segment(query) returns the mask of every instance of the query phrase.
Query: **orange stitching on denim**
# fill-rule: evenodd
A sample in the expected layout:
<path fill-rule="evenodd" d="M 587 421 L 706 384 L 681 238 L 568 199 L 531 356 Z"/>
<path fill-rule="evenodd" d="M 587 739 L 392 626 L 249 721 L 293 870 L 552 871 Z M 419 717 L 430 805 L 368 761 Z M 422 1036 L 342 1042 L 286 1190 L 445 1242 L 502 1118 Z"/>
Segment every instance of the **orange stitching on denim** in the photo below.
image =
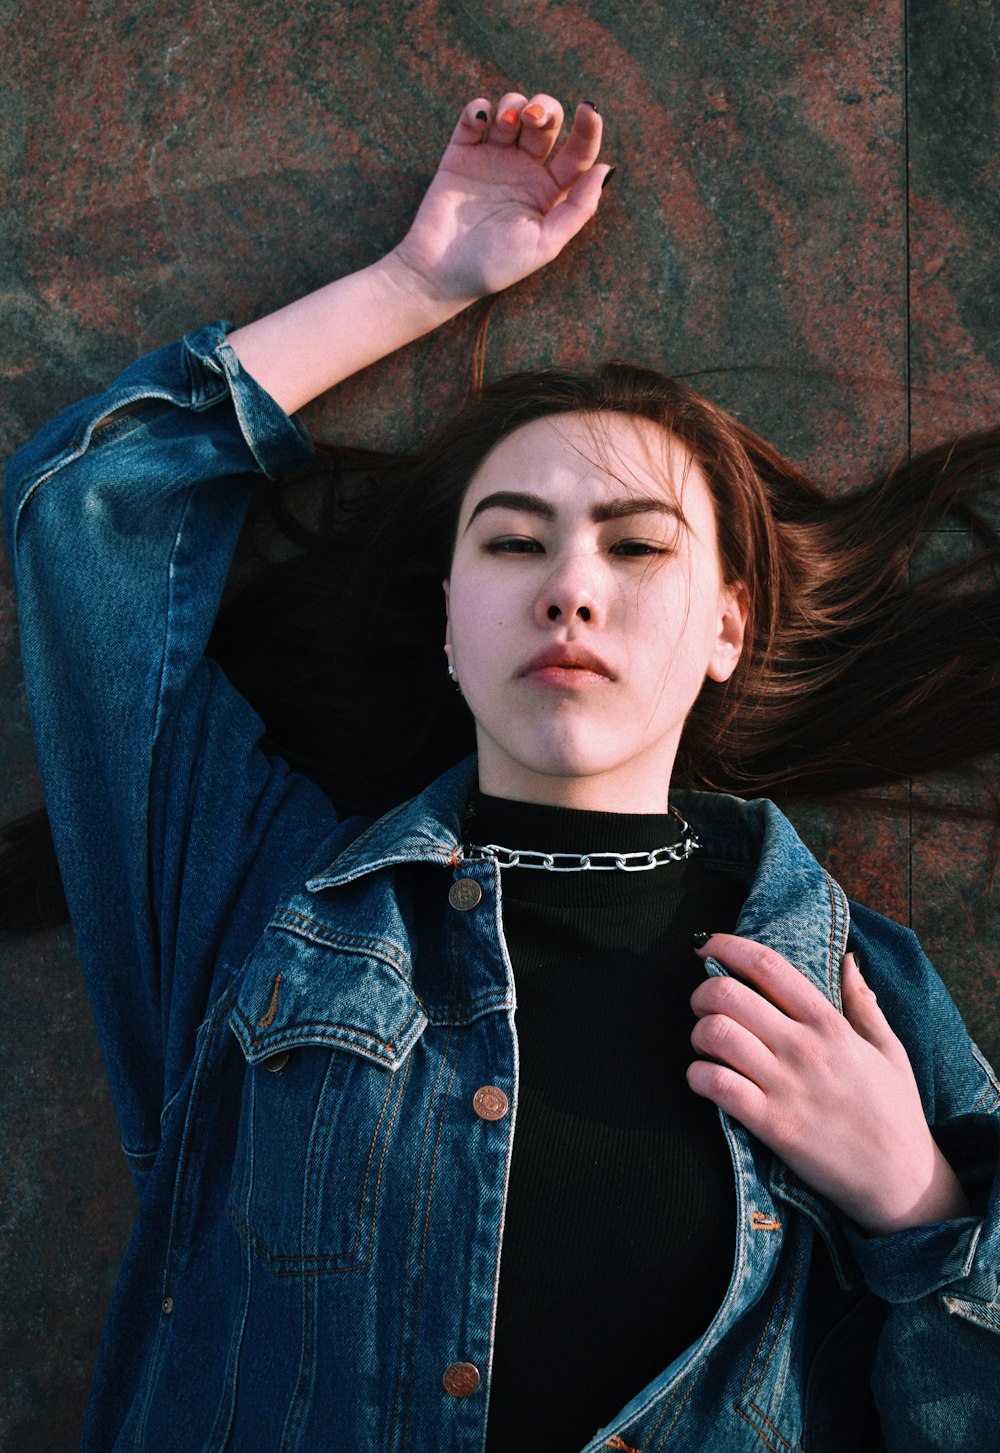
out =
<path fill-rule="evenodd" d="M 278 994 L 283 975 L 279 972 L 275 979 L 272 996 L 269 1007 L 266 1013 L 258 1022 L 258 1027 L 263 1028 L 268 1028 L 272 1023 L 276 1014 Z"/>
<path fill-rule="evenodd" d="M 838 966 L 835 954 L 836 920 L 837 900 L 834 889 L 834 881 L 829 873 L 824 868 L 823 873 L 827 888 L 831 912 L 830 930 L 828 938 L 828 968 L 827 981 L 830 1001 L 833 1002 Z"/>
<path fill-rule="evenodd" d="M 450 856 L 448 861 L 450 866 L 454 868 L 458 867 L 462 861 L 461 848 L 461 844 L 457 844 Z"/>
<path fill-rule="evenodd" d="M 765 1433 L 747 1414 L 737 1403 L 733 1403 L 733 1409 L 756 1433 L 770 1453 L 783 1453 L 783 1450 L 789 1450 L 792 1446 L 761 1413 L 761 1417 L 764 1423 L 779 1440 L 783 1447 L 779 1448 L 768 1437 Z M 755 1412 L 759 1412 L 755 1404 L 751 1404 Z"/>
<path fill-rule="evenodd" d="M 299 1038 L 311 1030 L 324 1030 L 322 1038 L 310 1042 L 339 1045 L 352 1049 L 357 1047 L 359 1037 L 391 1053 L 395 1052 L 398 1047 L 398 1041 L 385 1042 L 368 1031 L 362 1031 L 351 1025 L 319 1020 L 304 1020 L 293 1027 Z M 415 1007 L 398 1031 L 400 1039 L 408 1032 L 410 1025 L 420 1014 L 421 1010 Z M 237 1003 L 232 1011 L 249 1032 L 251 1026 Z M 251 1042 L 255 1047 L 259 1042 L 257 1037 L 250 1033 Z M 339 1035 L 334 1031 L 343 1031 Z"/>
<path fill-rule="evenodd" d="M 758 1211 L 752 1212 L 751 1225 L 754 1230 L 767 1231 L 776 1231 L 781 1229 L 781 1221 L 774 1217 L 769 1217 Z"/>
<path fill-rule="evenodd" d="M 774 1355 L 776 1345 L 782 1334 L 791 1309 L 797 1288 L 799 1276 L 797 1261 L 793 1269 L 791 1287 L 778 1330 L 777 1337 L 765 1359 L 763 1370 L 758 1378 L 755 1391 L 759 1389 L 764 1382 L 771 1359 Z M 754 1369 L 761 1355 L 763 1346 L 773 1322 L 777 1303 L 777 1298 L 772 1306 L 757 1343 L 743 1383 L 743 1395 L 752 1399 L 753 1395 L 747 1393 Z"/>
<path fill-rule="evenodd" d="M 796 1258 L 789 1290 L 780 1323 L 753 1392 L 748 1395 L 746 1391 L 766 1338 L 773 1323 L 777 1299 L 773 1303 L 743 1383 L 743 1393 L 754 1412 L 779 1440 L 785 1449 L 790 1449 L 791 1445 L 770 1421 L 755 1399 L 764 1383 L 772 1359 L 779 1344 L 794 1303 L 799 1279 L 799 1266 Z M 752 1420 L 738 1403 L 734 1401 L 733 1408 L 750 1426 L 755 1427 L 759 1437 L 773 1453 L 781 1453 Z"/>
<path fill-rule="evenodd" d="M 415 1345 L 420 1322 L 421 1294 L 427 1258 L 428 1228 L 430 1219 L 435 1169 L 445 1115 L 463 1046 L 461 1038 L 457 1040 L 457 1053 L 448 1083 L 443 1092 L 444 1104 L 438 1120 L 437 1137 L 431 1159 L 426 1195 L 427 1201 L 422 1233 L 419 1243 L 419 1268 L 415 1271 L 416 1297 L 409 1295 L 414 1274 L 409 1264 L 414 1250 L 414 1239 L 418 1233 L 417 1214 L 423 1176 L 424 1154 L 428 1146 L 431 1128 L 431 1116 L 437 1097 L 440 1084 L 450 1060 L 452 1043 L 456 1036 L 450 1026 L 430 1096 L 418 1160 L 418 1180 L 407 1241 L 407 1295 L 401 1299 L 403 1327 L 411 1320 Z M 392 1427 L 396 1427 L 399 1421 L 398 1408 L 403 1376 L 403 1353 L 401 1349 L 392 1414 Z M 412 1405 L 411 1399 L 403 1416 L 402 1439 L 403 1445 L 407 1442 Z M 407 1318 L 407 1307 L 412 1305 L 416 1309 L 412 1319 Z"/>
<path fill-rule="evenodd" d="M 606 1442 L 605 1447 L 609 1449 L 619 1450 L 619 1453 L 641 1453 L 641 1450 L 628 1446 L 619 1435 L 614 1435 L 611 1439 Z"/>

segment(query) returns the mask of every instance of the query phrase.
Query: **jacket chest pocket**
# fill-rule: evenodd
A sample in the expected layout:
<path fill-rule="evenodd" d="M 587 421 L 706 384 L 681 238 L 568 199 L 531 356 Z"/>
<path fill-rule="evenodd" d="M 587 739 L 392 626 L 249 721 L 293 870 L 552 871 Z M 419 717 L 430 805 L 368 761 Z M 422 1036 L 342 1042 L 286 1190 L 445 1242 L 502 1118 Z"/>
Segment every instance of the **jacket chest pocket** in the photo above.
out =
<path fill-rule="evenodd" d="M 240 1236 L 279 1276 L 309 1276 L 364 1268 L 371 1259 L 386 1168 L 410 1064 L 409 1051 L 426 1024 L 408 984 L 391 965 L 354 954 L 331 953 L 306 944 L 288 961 L 287 950 L 278 967 L 272 954 L 251 965 L 229 1020 L 248 1062 L 230 1195 L 230 1214 Z"/>
<path fill-rule="evenodd" d="M 230 1205 L 231 1215 L 240 1234 L 278 1275 L 310 1275 L 362 1267 L 370 1261 L 383 1176 L 408 1065 L 396 1071 L 380 1070 L 350 1052 L 305 1045 L 248 1068 Z"/>

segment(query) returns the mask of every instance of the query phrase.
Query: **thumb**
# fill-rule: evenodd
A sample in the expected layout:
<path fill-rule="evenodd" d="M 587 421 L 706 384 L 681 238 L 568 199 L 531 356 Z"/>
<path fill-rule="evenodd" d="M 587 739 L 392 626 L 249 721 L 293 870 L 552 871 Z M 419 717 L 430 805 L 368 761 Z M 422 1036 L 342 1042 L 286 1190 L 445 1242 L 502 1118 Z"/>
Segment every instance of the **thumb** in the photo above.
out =
<path fill-rule="evenodd" d="M 876 1047 L 886 1048 L 895 1040 L 895 1036 L 879 1006 L 875 995 L 863 978 L 858 962 L 853 953 L 849 952 L 845 955 L 842 966 L 843 1014 L 856 1033 Z"/>
<path fill-rule="evenodd" d="M 615 169 L 604 164 L 598 164 L 578 178 L 563 199 L 550 209 L 543 219 L 542 232 L 555 256 L 596 212 L 606 180 Z"/>

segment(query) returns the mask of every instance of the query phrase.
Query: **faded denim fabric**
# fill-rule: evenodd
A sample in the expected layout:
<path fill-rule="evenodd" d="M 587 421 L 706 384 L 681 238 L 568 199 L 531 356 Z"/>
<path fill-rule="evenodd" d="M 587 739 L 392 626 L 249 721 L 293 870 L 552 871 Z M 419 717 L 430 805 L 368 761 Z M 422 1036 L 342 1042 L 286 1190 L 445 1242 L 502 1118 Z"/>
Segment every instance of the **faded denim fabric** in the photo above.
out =
<path fill-rule="evenodd" d="M 310 455 L 308 438 L 240 368 L 218 323 L 133 365 L 108 391 L 63 413 L 10 463 L 4 516 L 21 617 L 26 679 L 50 814 L 139 1207 L 97 1367 L 83 1444 L 86 1450 L 359 1450 L 476 1453 L 483 1448 L 505 1192 L 517 1107 L 515 989 L 503 936 L 501 875 L 492 864 L 455 861 L 475 761 L 464 762 L 380 822 L 339 821 L 322 793 L 258 750 L 261 722 L 202 654 L 249 494 L 261 473 L 274 476 Z M 885 1446 L 900 1453 L 982 1453 L 1000 1437 L 1000 1192 L 993 1187 L 1000 1089 L 911 933 L 846 899 L 771 803 L 674 793 L 714 865 L 749 885 L 738 930 L 781 951 L 839 1006 L 841 957 L 850 943 L 912 1059 L 929 1119 L 971 1192 L 975 1217 L 869 1240 L 736 1124 L 719 1116 L 732 1157 L 738 1214 L 731 1285 L 708 1331 L 592 1438 L 587 1450 L 850 1453 L 883 1446 L 873 1420 L 872 1386 Z M 500 1086 L 512 1110 L 495 1123 L 476 1116 L 472 1097 L 482 1085 Z M 442 1375 L 457 1362 L 477 1368 L 481 1383 L 465 1397 L 446 1392 Z M 449 902 L 455 879 L 475 878 L 483 898 L 469 910 Z"/>

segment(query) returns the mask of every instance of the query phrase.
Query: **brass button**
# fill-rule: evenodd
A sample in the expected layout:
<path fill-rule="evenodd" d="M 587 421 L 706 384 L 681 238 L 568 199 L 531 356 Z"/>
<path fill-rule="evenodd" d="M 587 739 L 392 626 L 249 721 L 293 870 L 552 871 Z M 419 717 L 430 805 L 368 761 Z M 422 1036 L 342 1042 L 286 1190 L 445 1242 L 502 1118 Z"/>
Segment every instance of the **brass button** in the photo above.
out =
<path fill-rule="evenodd" d="M 483 895 L 481 885 L 473 878 L 460 878 L 451 885 L 448 896 L 450 904 L 459 911 L 467 911 L 475 907 L 481 900 Z"/>
<path fill-rule="evenodd" d="M 509 1104 L 508 1098 L 500 1087 L 488 1085 L 478 1089 L 473 1098 L 473 1107 L 477 1116 L 486 1121 L 498 1121 L 508 1114 Z"/>
<path fill-rule="evenodd" d="M 290 1051 L 286 1049 L 275 1053 L 267 1058 L 263 1062 L 263 1067 L 271 1073 L 276 1074 L 281 1072 L 285 1067 L 290 1057 Z"/>
<path fill-rule="evenodd" d="M 442 1380 L 445 1391 L 455 1397 L 465 1397 L 475 1392 L 480 1384 L 480 1375 L 478 1370 L 473 1364 L 462 1362 L 456 1362 L 446 1368 Z"/>

